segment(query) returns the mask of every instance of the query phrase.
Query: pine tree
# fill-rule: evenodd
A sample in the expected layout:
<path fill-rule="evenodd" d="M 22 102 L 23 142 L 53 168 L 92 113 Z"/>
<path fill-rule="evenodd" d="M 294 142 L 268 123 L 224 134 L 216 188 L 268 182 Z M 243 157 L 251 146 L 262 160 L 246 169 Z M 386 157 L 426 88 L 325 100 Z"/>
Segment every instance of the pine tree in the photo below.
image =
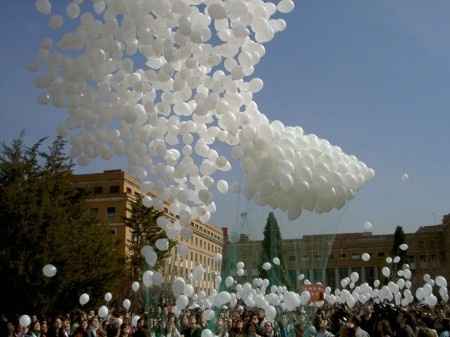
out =
<path fill-rule="evenodd" d="M 72 185 L 72 162 L 64 153 L 65 141 L 61 138 L 57 138 L 47 151 L 40 151 L 44 138 L 30 147 L 25 147 L 22 135 L 9 145 L 3 144 L 0 153 L 0 252 L 0 297 L 12 301 L 0 301 L 0 311 L 8 313 L 27 312 L 38 312 L 45 313 L 72 309 L 78 305 L 78 297 L 83 292 L 88 292 L 93 299 L 90 304 L 95 305 L 95 299 L 101 299 L 105 291 L 114 290 L 115 282 L 119 279 L 123 269 L 123 262 L 118 254 L 114 253 L 115 241 L 107 226 L 98 226 L 83 205 L 84 196 Z M 42 275 L 42 267 L 48 263 L 53 263 L 58 269 L 57 275 L 49 280 Z"/>
<path fill-rule="evenodd" d="M 165 231 L 157 225 L 157 218 L 165 214 L 163 212 L 152 207 L 148 208 L 142 204 L 142 196 L 132 203 L 131 217 L 127 218 L 124 218 L 125 225 L 131 229 L 131 238 L 127 243 L 130 254 L 129 258 L 130 274 L 132 280 L 138 279 L 147 268 L 141 253 L 142 247 L 146 245 L 154 246 L 155 242 L 159 239 L 167 238 Z M 158 255 L 158 259 L 156 265 L 151 269 L 156 270 L 160 270 L 163 266 L 166 258 L 170 256 L 172 249 L 176 246 L 176 241 L 172 240 L 169 240 L 169 249 L 163 252 L 156 249 L 154 250 Z"/>
<path fill-rule="evenodd" d="M 400 249 L 400 245 L 404 243 L 406 243 L 406 237 L 402 227 L 401 226 L 397 226 L 395 231 L 394 233 L 393 246 L 391 251 L 392 257 L 399 256 L 401 261 L 397 264 L 393 264 L 393 270 L 395 273 L 400 266 L 406 263 L 407 263 L 407 251 L 404 251 Z"/>
<path fill-rule="evenodd" d="M 268 216 L 264 232 L 264 238 L 262 244 L 262 254 L 259 266 L 259 272 L 262 278 L 268 278 L 272 285 L 284 285 L 290 288 L 290 283 L 286 275 L 286 271 L 281 246 L 282 239 L 278 223 L 273 212 L 270 212 Z M 272 265 L 272 268 L 268 271 L 262 270 L 262 264 L 269 261 Z M 280 262 L 280 266 L 273 264 L 273 258 L 279 257 Z"/>

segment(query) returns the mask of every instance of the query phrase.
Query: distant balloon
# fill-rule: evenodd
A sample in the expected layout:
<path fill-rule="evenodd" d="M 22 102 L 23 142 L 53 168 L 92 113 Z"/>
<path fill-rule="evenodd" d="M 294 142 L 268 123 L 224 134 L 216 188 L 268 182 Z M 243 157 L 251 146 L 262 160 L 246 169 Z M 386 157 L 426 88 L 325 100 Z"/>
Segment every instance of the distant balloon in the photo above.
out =
<path fill-rule="evenodd" d="M 401 177 L 401 181 L 404 182 L 406 182 L 409 178 L 409 177 L 408 173 L 404 173 Z"/>
<path fill-rule="evenodd" d="M 48 264 L 43 267 L 43 273 L 46 277 L 50 278 L 55 276 L 57 272 L 57 268 L 53 265 L 52 264 Z"/>
<path fill-rule="evenodd" d="M 370 221 L 366 221 L 364 224 L 364 230 L 367 232 L 371 231 L 373 229 L 373 225 Z"/>

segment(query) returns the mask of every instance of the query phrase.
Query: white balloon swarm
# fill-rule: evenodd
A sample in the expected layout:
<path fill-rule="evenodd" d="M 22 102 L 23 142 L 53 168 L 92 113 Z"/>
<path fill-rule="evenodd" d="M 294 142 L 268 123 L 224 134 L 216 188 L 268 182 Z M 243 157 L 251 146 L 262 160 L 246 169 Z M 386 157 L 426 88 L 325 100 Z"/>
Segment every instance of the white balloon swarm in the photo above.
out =
<path fill-rule="evenodd" d="M 115 155 L 126 155 L 130 173 L 142 181 L 143 189 L 158 196 L 144 201 L 146 205 L 162 210 L 165 201 L 170 201 L 177 215 L 185 214 L 185 219 L 198 218 L 205 223 L 215 211 L 212 192 L 216 189 L 221 193 L 228 193 L 228 182 L 222 179 L 214 183 L 213 174 L 232 170 L 230 159 L 218 151 L 221 143 L 231 146 L 231 157 L 239 161 L 246 179 L 246 196 L 260 204 L 287 211 L 290 219 L 298 218 L 304 209 L 320 213 L 341 208 L 375 173 L 357 158 L 313 134 L 304 134 L 302 127 L 288 127 L 277 121 L 271 122 L 258 108 L 253 96 L 263 88 L 263 81 L 253 76 L 255 67 L 266 53 L 265 44 L 286 28 L 286 21 L 272 16 L 278 12 L 287 13 L 295 9 L 293 0 L 282 0 L 277 5 L 261 0 L 164 0 L 144 1 L 106 0 L 80 7 L 76 2 L 68 2 L 65 13 L 70 20 L 75 20 L 75 29 L 66 32 L 56 41 L 47 40 L 41 47 L 36 62 L 28 69 L 40 72 L 35 79 L 34 85 L 43 92 L 38 101 L 64 110 L 69 114 L 58 130 L 69 137 L 72 157 L 82 166 L 99 157 L 108 161 Z M 51 15 L 51 3 L 47 0 L 38 0 L 35 7 L 44 15 Z M 61 15 L 52 15 L 48 24 L 53 29 L 58 29 L 65 23 Z M 241 190 L 233 185 L 232 191 Z"/>

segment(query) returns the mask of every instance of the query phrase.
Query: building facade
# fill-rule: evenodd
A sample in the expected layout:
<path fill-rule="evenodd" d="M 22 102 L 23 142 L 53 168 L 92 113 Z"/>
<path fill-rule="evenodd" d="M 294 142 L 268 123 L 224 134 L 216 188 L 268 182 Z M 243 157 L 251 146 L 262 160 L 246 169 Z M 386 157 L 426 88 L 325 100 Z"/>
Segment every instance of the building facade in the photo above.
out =
<path fill-rule="evenodd" d="M 131 229 L 125 226 L 124 219 L 131 217 L 132 205 L 137 198 L 142 196 L 139 181 L 122 170 L 110 170 L 99 173 L 85 174 L 74 176 L 73 180 L 76 187 L 91 192 L 86 201 L 86 205 L 100 224 L 110 225 L 112 233 L 118 237 L 118 245 L 117 249 L 119 254 L 129 255 L 127 243 L 131 238 Z M 193 234 L 190 240 L 180 239 L 191 249 L 187 257 L 179 257 L 174 249 L 162 268 L 162 272 L 166 281 L 170 281 L 175 276 L 181 276 L 187 278 L 197 264 L 202 264 L 207 271 L 202 281 L 195 284 L 196 290 L 205 290 L 208 294 L 215 286 L 215 273 L 220 273 L 221 265 L 214 258 L 217 253 L 222 254 L 224 241 L 222 230 L 215 225 L 202 223 L 194 220 L 191 224 Z M 168 217 L 174 219 L 166 207 L 165 212 Z"/>
<path fill-rule="evenodd" d="M 386 258 L 390 256 L 393 245 L 394 235 L 375 235 L 366 233 L 327 234 L 319 235 L 306 235 L 299 239 L 288 239 L 282 241 L 282 253 L 289 279 L 300 288 L 303 284 L 296 278 L 300 273 L 312 282 L 321 282 L 331 287 L 338 287 L 340 280 L 354 271 L 359 272 L 361 281 L 371 283 L 375 280 L 382 277 L 381 270 L 386 265 Z M 413 272 L 413 284 L 421 284 L 424 274 L 428 273 L 433 276 L 441 275 L 450 278 L 450 254 L 448 249 L 450 242 L 450 216 L 445 216 L 441 224 L 421 227 L 414 233 L 406 233 L 406 242 L 409 247 L 407 251 L 407 261 L 410 265 Z M 245 263 L 247 267 L 247 280 L 258 276 L 257 267 L 261 262 L 262 250 L 262 241 L 250 241 L 247 235 L 242 235 L 237 243 L 230 243 L 227 249 L 233 252 L 235 257 Z M 362 253 L 370 253 L 371 259 L 365 263 L 361 258 Z"/>

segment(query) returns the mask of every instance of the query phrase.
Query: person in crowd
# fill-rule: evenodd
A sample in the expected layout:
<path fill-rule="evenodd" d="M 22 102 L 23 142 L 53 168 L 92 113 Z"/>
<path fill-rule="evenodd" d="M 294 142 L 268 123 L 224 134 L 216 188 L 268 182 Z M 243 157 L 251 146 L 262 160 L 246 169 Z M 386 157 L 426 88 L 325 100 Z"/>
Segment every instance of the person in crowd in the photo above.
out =
<path fill-rule="evenodd" d="M 247 331 L 247 336 L 250 337 L 260 337 L 262 336 L 258 334 L 257 330 L 257 326 L 255 324 L 251 322 L 248 326 Z"/>
<path fill-rule="evenodd" d="M 227 337 L 229 336 L 227 326 L 227 322 L 225 318 L 224 317 L 220 317 L 217 321 L 216 330 L 216 335 L 219 337 Z"/>
<path fill-rule="evenodd" d="M 394 337 L 394 334 L 391 328 L 391 326 L 388 320 L 384 319 L 379 321 L 378 321 L 376 329 L 376 337 Z"/>
<path fill-rule="evenodd" d="M 74 330 L 73 337 L 87 337 L 87 332 L 80 326 L 78 327 Z"/>
<path fill-rule="evenodd" d="M 202 329 L 201 324 L 200 326 L 201 318 L 198 314 L 193 314 L 195 315 L 191 315 L 190 322 L 190 327 L 191 325 L 190 332 L 190 337 L 201 337 L 201 333 Z"/>
<path fill-rule="evenodd" d="M 133 335 L 133 337 L 149 337 L 148 328 L 146 324 L 145 325 L 145 320 L 142 316 L 137 322 L 136 330 Z"/>
<path fill-rule="evenodd" d="M 96 337 L 98 336 L 97 331 L 98 331 L 100 326 L 98 318 L 95 316 L 91 316 L 91 317 L 89 320 L 87 329 L 83 327 L 82 326 L 83 330 L 87 332 L 87 336 L 90 337 Z"/>
<path fill-rule="evenodd" d="M 32 320 L 31 326 L 27 334 L 27 336 L 34 337 L 40 337 L 41 335 L 41 326 L 39 321 L 37 320 L 33 321 Z M 35 314 L 34 317 L 36 317 Z"/>
<path fill-rule="evenodd" d="M 272 322 L 268 321 L 265 321 L 264 325 L 263 334 L 264 337 L 279 337 L 279 336 L 275 331 Z"/>
<path fill-rule="evenodd" d="M 48 325 L 46 320 L 42 320 L 40 323 L 40 336 L 43 337 L 48 337 Z"/>
<path fill-rule="evenodd" d="M 176 318 L 174 314 L 168 314 L 167 318 L 167 322 L 165 327 L 164 336 L 167 337 L 181 337 L 181 335 L 176 325 Z"/>
<path fill-rule="evenodd" d="M 321 314 L 317 314 L 315 318 L 313 324 L 317 332 L 315 337 L 334 337 L 334 336 L 331 332 L 327 330 L 328 326 L 328 322 L 326 318 Z"/>
<path fill-rule="evenodd" d="M 351 318 L 350 322 L 352 323 L 355 333 L 355 337 L 370 337 L 370 336 L 367 331 L 363 330 L 361 326 L 361 320 L 359 316 L 355 315 Z"/>
<path fill-rule="evenodd" d="M 128 323 L 126 322 L 124 322 L 120 327 L 120 332 L 119 337 L 129 337 L 130 335 L 131 329 Z"/>

